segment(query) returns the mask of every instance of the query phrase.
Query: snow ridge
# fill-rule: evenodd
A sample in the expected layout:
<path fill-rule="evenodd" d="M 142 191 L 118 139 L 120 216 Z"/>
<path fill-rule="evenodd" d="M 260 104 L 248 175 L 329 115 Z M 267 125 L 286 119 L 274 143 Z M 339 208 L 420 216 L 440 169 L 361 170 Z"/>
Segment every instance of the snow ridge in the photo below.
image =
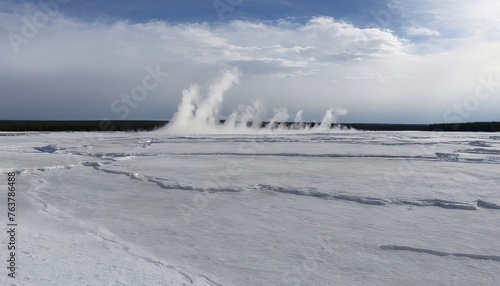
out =
<path fill-rule="evenodd" d="M 384 245 L 379 248 L 383 250 L 407 251 L 419 253 L 423 253 L 430 254 L 438 256 L 445 256 L 464 257 L 472 259 L 485 260 L 489 260 L 493 261 L 500 262 L 500 256 L 490 255 L 472 254 L 453 252 L 445 252 L 428 249 L 405 246 L 393 245 Z"/>
<path fill-rule="evenodd" d="M 334 193 L 327 193 L 321 192 L 313 188 L 308 189 L 286 188 L 284 187 L 261 184 L 257 187 L 263 190 L 271 191 L 281 193 L 319 198 L 330 200 L 336 200 L 354 202 L 364 204 L 380 206 L 395 205 L 406 205 L 424 207 L 433 206 L 447 209 L 464 210 L 477 210 L 478 207 L 490 209 L 500 209 L 500 206 L 493 203 L 482 200 L 477 200 L 475 204 L 437 199 L 423 199 L 417 200 L 395 199 L 386 199 L 371 197 L 367 197 Z"/>

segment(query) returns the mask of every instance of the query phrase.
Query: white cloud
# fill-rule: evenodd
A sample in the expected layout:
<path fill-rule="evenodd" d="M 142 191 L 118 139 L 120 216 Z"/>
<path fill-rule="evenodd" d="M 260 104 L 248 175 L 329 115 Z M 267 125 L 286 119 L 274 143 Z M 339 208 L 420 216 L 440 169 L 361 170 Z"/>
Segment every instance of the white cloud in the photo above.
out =
<path fill-rule="evenodd" d="M 304 108 L 304 119 L 309 120 L 322 117 L 325 106 L 338 105 L 348 108 L 352 121 L 383 121 L 376 118 L 396 109 L 401 121 L 426 122 L 441 121 L 443 110 L 474 92 L 478 75 L 498 72 L 498 41 L 490 38 L 473 41 L 463 38 L 445 41 L 434 37 L 423 43 L 411 43 L 387 29 L 366 29 L 328 17 L 314 17 L 305 23 L 292 21 L 260 22 L 236 21 L 215 24 L 199 23 L 185 23 L 175 24 L 159 21 L 136 23 L 121 21 L 109 24 L 100 22 L 88 23 L 59 15 L 19 46 L 19 53 L 15 54 L 7 37 L 0 38 L 0 63 L 0 81 L 5 99 L 0 108 L 0 117 L 8 118 L 24 112 L 21 107 L 30 102 L 32 115 L 43 118 L 64 117 L 68 114 L 78 118 L 91 116 L 81 112 L 92 110 L 92 118 L 116 117 L 110 110 L 110 102 L 140 83 L 146 73 L 145 67 L 160 64 L 163 70 L 170 73 L 170 77 L 131 113 L 131 118 L 170 118 L 180 99 L 182 89 L 192 83 L 203 83 L 212 78 L 222 66 L 238 66 L 244 75 L 241 84 L 232 90 L 222 108 L 228 114 L 241 103 L 247 104 L 258 97 L 266 100 L 273 107 L 287 106 L 291 113 Z M 29 18 L 38 10 L 36 6 L 25 6 L 21 9 L 0 10 L 0 28 L 7 34 L 11 32 L 23 37 L 21 17 Z M 441 49 L 422 49 L 427 45 L 436 45 Z M 422 25 L 413 25 L 422 33 Z M 428 25 L 441 30 L 440 25 Z"/>
<path fill-rule="evenodd" d="M 404 19 L 415 26 L 429 26 L 433 27 L 448 37 L 468 37 L 492 39 L 500 39 L 500 2 L 496 0 L 480 0 L 476 1 L 462 0 L 445 0 L 441 1 L 425 0 L 418 1 L 408 0 L 399 0 L 402 8 Z"/>
<path fill-rule="evenodd" d="M 439 36 L 440 34 L 440 32 L 438 31 L 423 27 L 410 26 L 412 27 L 406 27 L 405 31 L 408 36 Z"/>
<path fill-rule="evenodd" d="M 54 18 L 46 25 L 37 29 L 36 35 L 24 35 L 26 25 L 32 25 L 32 21 L 18 21 L 22 18 L 27 19 L 38 11 L 35 5 L 31 11 L 25 11 L 21 14 L 0 12 L 0 26 L 15 36 L 3 41 L 1 46 L 12 55 L 5 54 L 4 64 L 14 69 L 42 70 L 49 69 L 70 69 L 121 68 L 141 62 L 174 62 L 185 65 L 237 63 L 244 65 L 249 62 L 249 68 L 256 62 L 267 66 L 269 74 L 292 75 L 313 73 L 322 67 L 337 63 L 364 60 L 406 53 L 406 42 L 387 30 L 375 29 L 362 29 L 345 22 L 336 20 L 330 17 L 313 17 L 307 23 L 284 26 L 279 23 L 264 23 L 241 21 L 235 21 L 225 24 L 190 23 L 174 24 L 158 21 L 143 23 L 116 22 L 110 25 L 98 22 L 87 23 L 60 16 Z"/>

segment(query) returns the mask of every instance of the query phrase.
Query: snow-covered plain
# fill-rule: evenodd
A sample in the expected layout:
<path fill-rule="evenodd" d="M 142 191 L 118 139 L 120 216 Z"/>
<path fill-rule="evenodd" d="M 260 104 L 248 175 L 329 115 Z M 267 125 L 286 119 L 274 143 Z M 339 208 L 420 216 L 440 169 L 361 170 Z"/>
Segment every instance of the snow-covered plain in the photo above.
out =
<path fill-rule="evenodd" d="M 6 187 L 7 172 L 17 171 L 17 220 L 18 224 L 17 279 L 6 276 L 7 232 L 1 235 L 2 285 L 443 285 L 500 285 L 500 134 L 456 133 L 340 131 L 329 133 L 179 136 L 158 131 L 138 133 L 2 133 L 0 137 L 0 169 Z M 0 196 L 1 216 L 6 218 L 6 191 Z"/>

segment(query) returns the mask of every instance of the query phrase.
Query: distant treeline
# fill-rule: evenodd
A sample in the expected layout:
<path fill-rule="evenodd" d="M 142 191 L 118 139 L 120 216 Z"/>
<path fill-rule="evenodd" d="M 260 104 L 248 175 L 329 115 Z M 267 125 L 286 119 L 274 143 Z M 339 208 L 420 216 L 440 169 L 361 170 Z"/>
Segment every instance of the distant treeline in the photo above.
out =
<path fill-rule="evenodd" d="M 500 132 L 500 122 L 467 122 L 465 123 L 444 123 L 425 125 L 427 124 L 370 124 L 372 123 L 364 124 L 365 123 L 341 124 L 353 128 L 360 130 L 381 131 L 436 131 L 459 132 Z"/>
<path fill-rule="evenodd" d="M 163 121 L 113 121 L 109 120 L 97 121 L 16 121 L 4 120 L 0 122 L 0 131 L 58 131 L 135 131 L 149 131 L 157 129 L 164 126 L 167 122 Z"/>
<path fill-rule="evenodd" d="M 468 122 L 466 123 L 459 123 L 437 124 L 433 124 L 429 125 L 429 131 L 454 131 L 477 132 L 500 132 L 500 122 Z"/>
<path fill-rule="evenodd" d="M 10 131 L 14 132 L 27 131 L 153 131 L 166 125 L 169 121 L 120 121 L 116 120 L 100 121 L 27 121 L 5 120 L 0 120 L 0 131 Z M 347 128 L 352 128 L 360 130 L 379 131 L 456 131 L 479 132 L 500 132 L 500 122 L 470 122 L 466 123 L 424 124 L 388 124 L 366 123 L 345 123 L 339 124 Z M 267 126 L 270 122 L 262 122 L 261 127 Z M 315 123 L 310 122 L 304 124 L 308 126 L 314 126 Z M 284 124 L 288 126 L 293 126 L 293 122 Z"/>
<path fill-rule="evenodd" d="M 349 123 L 345 124 L 341 124 L 349 128 L 353 128 L 358 130 L 377 131 L 429 131 L 429 125 L 423 124 L 388 124 L 368 123 Z"/>

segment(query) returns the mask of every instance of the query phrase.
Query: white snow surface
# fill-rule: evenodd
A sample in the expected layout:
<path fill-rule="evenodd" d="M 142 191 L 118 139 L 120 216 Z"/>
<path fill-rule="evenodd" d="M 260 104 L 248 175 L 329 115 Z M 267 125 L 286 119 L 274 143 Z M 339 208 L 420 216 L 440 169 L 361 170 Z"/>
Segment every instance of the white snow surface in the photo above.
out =
<path fill-rule="evenodd" d="M 16 172 L 17 258 L 16 279 L 7 277 L 7 192 L 0 196 L 0 210 L 4 223 L 1 242 L 0 260 L 3 264 L 0 285 L 332 285 L 498 285 L 500 276 L 500 133 L 365 132 L 339 131 L 332 133 L 237 135 L 207 135 L 175 136 L 158 132 L 131 133 L 2 133 L 0 137 L 0 170 L 5 191 L 8 172 Z"/>

